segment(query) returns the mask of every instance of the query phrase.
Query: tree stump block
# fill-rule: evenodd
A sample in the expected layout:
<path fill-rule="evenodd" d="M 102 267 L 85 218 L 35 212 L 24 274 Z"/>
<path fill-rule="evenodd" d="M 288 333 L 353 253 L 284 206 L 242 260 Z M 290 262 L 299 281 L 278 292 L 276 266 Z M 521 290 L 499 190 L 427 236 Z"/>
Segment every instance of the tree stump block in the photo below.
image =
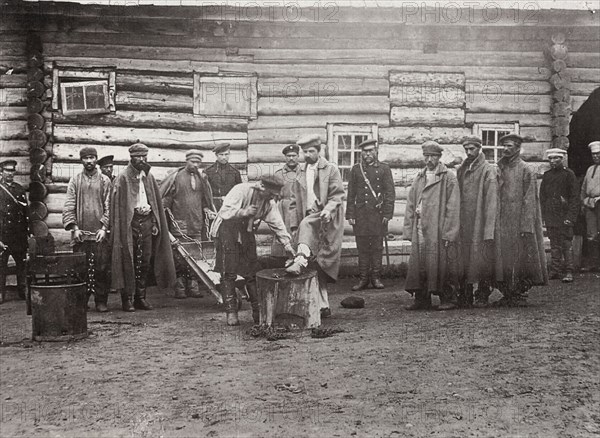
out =
<path fill-rule="evenodd" d="M 275 323 L 283 323 L 290 322 L 303 329 L 318 327 L 321 323 L 319 303 L 319 289 L 317 273 L 315 270 L 310 270 L 297 277 L 287 276 L 284 269 L 268 269 L 257 272 L 257 288 L 259 297 L 260 323 L 271 327 Z"/>

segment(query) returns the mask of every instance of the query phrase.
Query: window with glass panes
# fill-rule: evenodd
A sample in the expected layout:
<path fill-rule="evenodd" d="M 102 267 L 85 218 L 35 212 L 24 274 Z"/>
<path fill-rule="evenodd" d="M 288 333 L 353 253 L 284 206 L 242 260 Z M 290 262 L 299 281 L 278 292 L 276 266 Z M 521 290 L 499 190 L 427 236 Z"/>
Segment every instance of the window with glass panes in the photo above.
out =
<path fill-rule="evenodd" d="M 516 121 L 515 123 L 501 124 L 475 124 L 473 128 L 473 133 L 481 139 L 482 143 L 482 150 L 488 162 L 496 163 L 502 156 L 502 148 L 499 144 L 499 139 L 503 136 L 510 133 L 519 133 L 519 125 Z"/>
<path fill-rule="evenodd" d="M 360 125 L 340 124 L 328 124 L 328 139 L 329 159 L 338 166 L 344 182 L 348 182 L 348 176 L 351 169 L 354 165 L 360 161 L 360 153 L 359 144 L 368 139 L 377 138 L 377 124 Z"/>

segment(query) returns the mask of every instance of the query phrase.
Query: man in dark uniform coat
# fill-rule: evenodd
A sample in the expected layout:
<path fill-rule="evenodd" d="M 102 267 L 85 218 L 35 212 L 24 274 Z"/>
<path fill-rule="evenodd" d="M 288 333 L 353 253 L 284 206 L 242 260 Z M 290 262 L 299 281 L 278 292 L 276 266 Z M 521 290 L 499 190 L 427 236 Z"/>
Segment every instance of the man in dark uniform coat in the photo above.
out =
<path fill-rule="evenodd" d="M 216 162 L 209 167 L 205 171 L 212 189 L 215 207 L 218 212 L 223 203 L 223 199 L 235 185 L 243 182 L 239 171 L 229 164 L 230 148 L 230 144 L 226 143 L 216 146 L 213 150 L 216 156 Z"/>
<path fill-rule="evenodd" d="M 28 244 L 29 228 L 27 201 L 24 188 L 14 181 L 17 161 L 9 160 L 0 163 L 1 172 L 0 183 L 0 302 L 2 302 L 5 289 L 7 265 L 11 254 L 16 264 L 17 285 L 19 297 L 24 300 L 26 296 L 26 256 Z"/>
<path fill-rule="evenodd" d="M 377 154 L 376 139 L 365 141 L 359 145 L 361 149 L 361 162 L 353 166 L 350 173 L 348 183 L 348 194 L 346 218 L 353 227 L 358 251 L 360 281 L 351 289 L 355 291 L 367 288 L 370 281 L 375 289 L 382 289 L 384 286 L 380 279 L 382 267 L 383 243 L 383 237 L 387 230 L 388 221 L 393 217 L 395 194 L 394 184 L 390 167 L 386 164 L 378 161 Z"/>
<path fill-rule="evenodd" d="M 579 186 L 575 175 L 572 170 L 565 167 L 563 161 L 568 151 L 558 148 L 554 148 L 547 151 L 547 156 L 552 168 L 544 173 L 540 188 L 540 199 L 542 214 L 550 241 L 552 261 L 549 278 L 554 279 L 562 278 L 562 282 L 569 283 L 573 282 L 573 273 L 574 267 L 572 242 L 574 233 L 573 228 L 578 215 L 580 206 L 579 197 Z M 564 259 L 564 273 L 562 267 L 562 259 Z"/>

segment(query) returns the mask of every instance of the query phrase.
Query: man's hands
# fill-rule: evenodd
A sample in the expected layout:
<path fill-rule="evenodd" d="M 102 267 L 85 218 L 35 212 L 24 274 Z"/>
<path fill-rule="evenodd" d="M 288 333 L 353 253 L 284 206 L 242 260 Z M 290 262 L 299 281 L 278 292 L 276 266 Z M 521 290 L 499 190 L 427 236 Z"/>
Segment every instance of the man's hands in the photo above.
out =
<path fill-rule="evenodd" d="M 348 219 L 348 223 L 353 226 L 356 224 L 356 220 L 354 219 Z"/>
<path fill-rule="evenodd" d="M 388 222 L 389 222 L 389 218 L 385 217 L 383 217 L 382 220 L 382 224 L 383 226 L 387 226 Z"/>
<path fill-rule="evenodd" d="M 569 226 L 573 226 L 573 222 L 567 219 L 564 220 L 564 225 Z"/>
<path fill-rule="evenodd" d="M 287 244 L 284 248 L 284 249 L 286 253 L 290 258 L 295 257 L 296 254 L 294 249 L 292 245 L 291 244 Z"/>
<path fill-rule="evenodd" d="M 240 214 L 242 215 L 240 216 L 247 217 L 254 216 L 257 212 L 257 207 L 254 205 L 250 205 L 250 206 L 246 208 L 241 210 Z"/>
<path fill-rule="evenodd" d="M 106 238 L 107 234 L 107 230 L 103 229 L 99 229 L 101 230 L 98 230 L 95 236 L 95 240 L 99 243 L 104 241 Z"/>
<path fill-rule="evenodd" d="M 77 242 L 82 242 L 83 240 L 83 233 L 79 228 L 72 230 L 72 239 Z"/>
<path fill-rule="evenodd" d="M 327 210 L 322 210 L 319 216 L 322 222 L 323 221 L 325 223 L 329 223 L 331 220 L 331 213 Z"/>
<path fill-rule="evenodd" d="M 206 216 L 209 220 L 213 220 L 216 218 L 217 214 L 217 213 L 212 210 L 208 208 L 204 208 L 204 212 Z"/>
<path fill-rule="evenodd" d="M 4 243 L 0 241 L 0 253 L 4 251 L 8 248 Z"/>

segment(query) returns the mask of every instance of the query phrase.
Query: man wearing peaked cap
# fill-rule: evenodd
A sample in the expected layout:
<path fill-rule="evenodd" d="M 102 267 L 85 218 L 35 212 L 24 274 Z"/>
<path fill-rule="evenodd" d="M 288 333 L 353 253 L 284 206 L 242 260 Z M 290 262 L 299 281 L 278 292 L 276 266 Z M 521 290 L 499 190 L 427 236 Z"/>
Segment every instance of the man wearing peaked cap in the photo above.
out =
<path fill-rule="evenodd" d="M 307 135 L 303 137 L 302 137 L 297 141 L 297 145 L 300 146 L 303 150 L 308 148 L 313 147 L 320 151 L 321 147 L 321 139 L 319 135 Z"/>
<path fill-rule="evenodd" d="M 164 207 L 173 215 L 170 224 L 170 230 L 172 235 L 180 239 L 185 236 L 199 241 L 207 240 L 208 230 L 208 221 L 216 218 L 216 211 L 209 182 L 207 177 L 200 167 L 204 155 L 201 151 L 193 149 L 186 152 L 186 165 L 172 172 L 163 180 L 160 186 L 160 191 Z M 187 297 L 198 298 L 202 297 L 197 280 L 184 261 L 176 257 L 177 278 L 175 286 L 175 298 L 183 300 Z"/>
<path fill-rule="evenodd" d="M 241 173 L 229 163 L 230 153 L 230 143 L 222 143 L 214 147 L 213 151 L 216 155 L 216 159 L 215 163 L 206 169 L 206 174 L 212 190 L 215 206 L 218 211 L 222 205 L 223 199 L 234 186 L 242 182 Z"/>
<path fill-rule="evenodd" d="M 235 185 L 225 197 L 216 218 L 211 227 L 210 235 L 215 238 L 216 259 L 214 271 L 221 273 L 221 292 L 223 296 L 227 320 L 227 324 L 231 326 L 239 325 L 237 296 L 235 290 L 235 281 L 238 275 L 244 277 L 252 310 L 252 317 L 255 324 L 260 322 L 258 295 L 256 284 L 256 274 L 259 268 L 254 231 L 255 223 L 262 221 L 266 223 L 290 256 L 294 254 L 290 236 L 286 229 L 274 199 L 278 195 L 284 184 L 282 180 L 276 176 L 264 175 L 259 182 L 251 183 L 243 183 Z"/>
<path fill-rule="evenodd" d="M 284 185 L 281 190 L 278 207 L 284 221 L 287 231 L 291 234 L 293 241 L 297 237 L 298 219 L 294 209 L 293 196 L 294 185 L 297 184 L 301 173 L 301 167 L 299 164 L 299 153 L 300 147 L 296 144 L 289 144 L 283 148 L 282 153 L 285 157 L 286 162 L 283 167 L 275 172 L 275 176 L 282 180 Z M 285 253 L 280 243 L 274 240 L 271 249 L 271 255 L 274 257 L 284 257 Z"/>
<path fill-rule="evenodd" d="M 589 256 L 584 270 L 596 271 L 600 270 L 600 141 L 593 141 L 588 146 L 592 155 L 593 163 L 587 170 L 582 183 L 580 197 L 584 207 L 585 220 L 586 224 L 586 237 Z"/>
<path fill-rule="evenodd" d="M 113 236 L 112 263 L 112 289 L 121 290 L 122 306 L 124 311 L 130 312 L 136 309 L 151 310 L 152 306 L 146 301 L 146 292 L 150 277 L 154 277 L 158 286 L 164 289 L 173 287 L 175 280 L 175 270 L 166 217 L 158 185 L 147 163 L 148 148 L 144 144 L 136 143 L 129 148 L 131 159 L 127 167 L 114 179 L 111 203 L 112 218 L 111 229 Z"/>
<path fill-rule="evenodd" d="M 409 190 L 404 223 L 404 234 L 406 239 L 411 241 L 411 251 L 405 288 L 409 293 L 414 293 L 415 301 L 407 310 L 425 310 L 431 308 L 431 294 L 438 294 L 441 302 L 440 311 L 454 307 L 451 301 L 455 298 L 451 292 L 458 286 L 458 273 L 454 264 L 456 260 L 456 244 L 459 238 L 460 197 L 457 179 L 440 160 L 442 152 L 440 145 L 434 141 L 426 141 L 422 146 L 426 167 L 418 173 Z M 454 289 L 449 289 L 447 285 L 452 285 Z"/>
<path fill-rule="evenodd" d="M 572 244 L 573 234 L 573 228 L 580 209 L 579 202 L 580 192 L 576 177 L 573 171 L 565 166 L 564 160 L 567 151 L 559 148 L 547 149 L 547 156 L 550 163 L 551 169 L 544 173 L 540 188 L 540 200 L 543 220 L 545 224 L 550 241 L 552 262 L 549 274 L 550 279 L 562 278 L 563 283 L 573 283 L 574 259 Z"/>
<path fill-rule="evenodd" d="M 353 166 L 348 177 L 348 190 L 346 218 L 353 227 L 358 253 L 359 269 L 359 282 L 351 288 L 356 291 L 367 288 L 371 283 L 375 289 L 381 289 L 385 286 L 381 283 L 383 244 L 384 236 L 387 232 L 387 225 L 393 216 L 395 196 L 394 184 L 390 166 L 377 160 L 377 139 L 371 139 L 362 142 L 358 146 L 361 150 L 361 161 Z"/>
<path fill-rule="evenodd" d="M 25 189 L 13 180 L 16 171 L 17 161 L 13 160 L 6 160 L 0 163 L 0 281 L 0 303 L 3 302 L 6 282 L 6 270 L 8 263 L 8 258 L 12 255 L 16 265 L 17 287 L 19 298 L 25 299 L 27 294 L 27 272 L 26 257 L 28 244 L 29 230 L 28 205 Z"/>
<path fill-rule="evenodd" d="M 111 181 L 111 183 L 114 179 L 113 173 L 114 165 L 114 156 L 112 155 L 108 155 L 98 159 L 97 163 L 100 168 L 101 172 L 108 177 Z"/>

